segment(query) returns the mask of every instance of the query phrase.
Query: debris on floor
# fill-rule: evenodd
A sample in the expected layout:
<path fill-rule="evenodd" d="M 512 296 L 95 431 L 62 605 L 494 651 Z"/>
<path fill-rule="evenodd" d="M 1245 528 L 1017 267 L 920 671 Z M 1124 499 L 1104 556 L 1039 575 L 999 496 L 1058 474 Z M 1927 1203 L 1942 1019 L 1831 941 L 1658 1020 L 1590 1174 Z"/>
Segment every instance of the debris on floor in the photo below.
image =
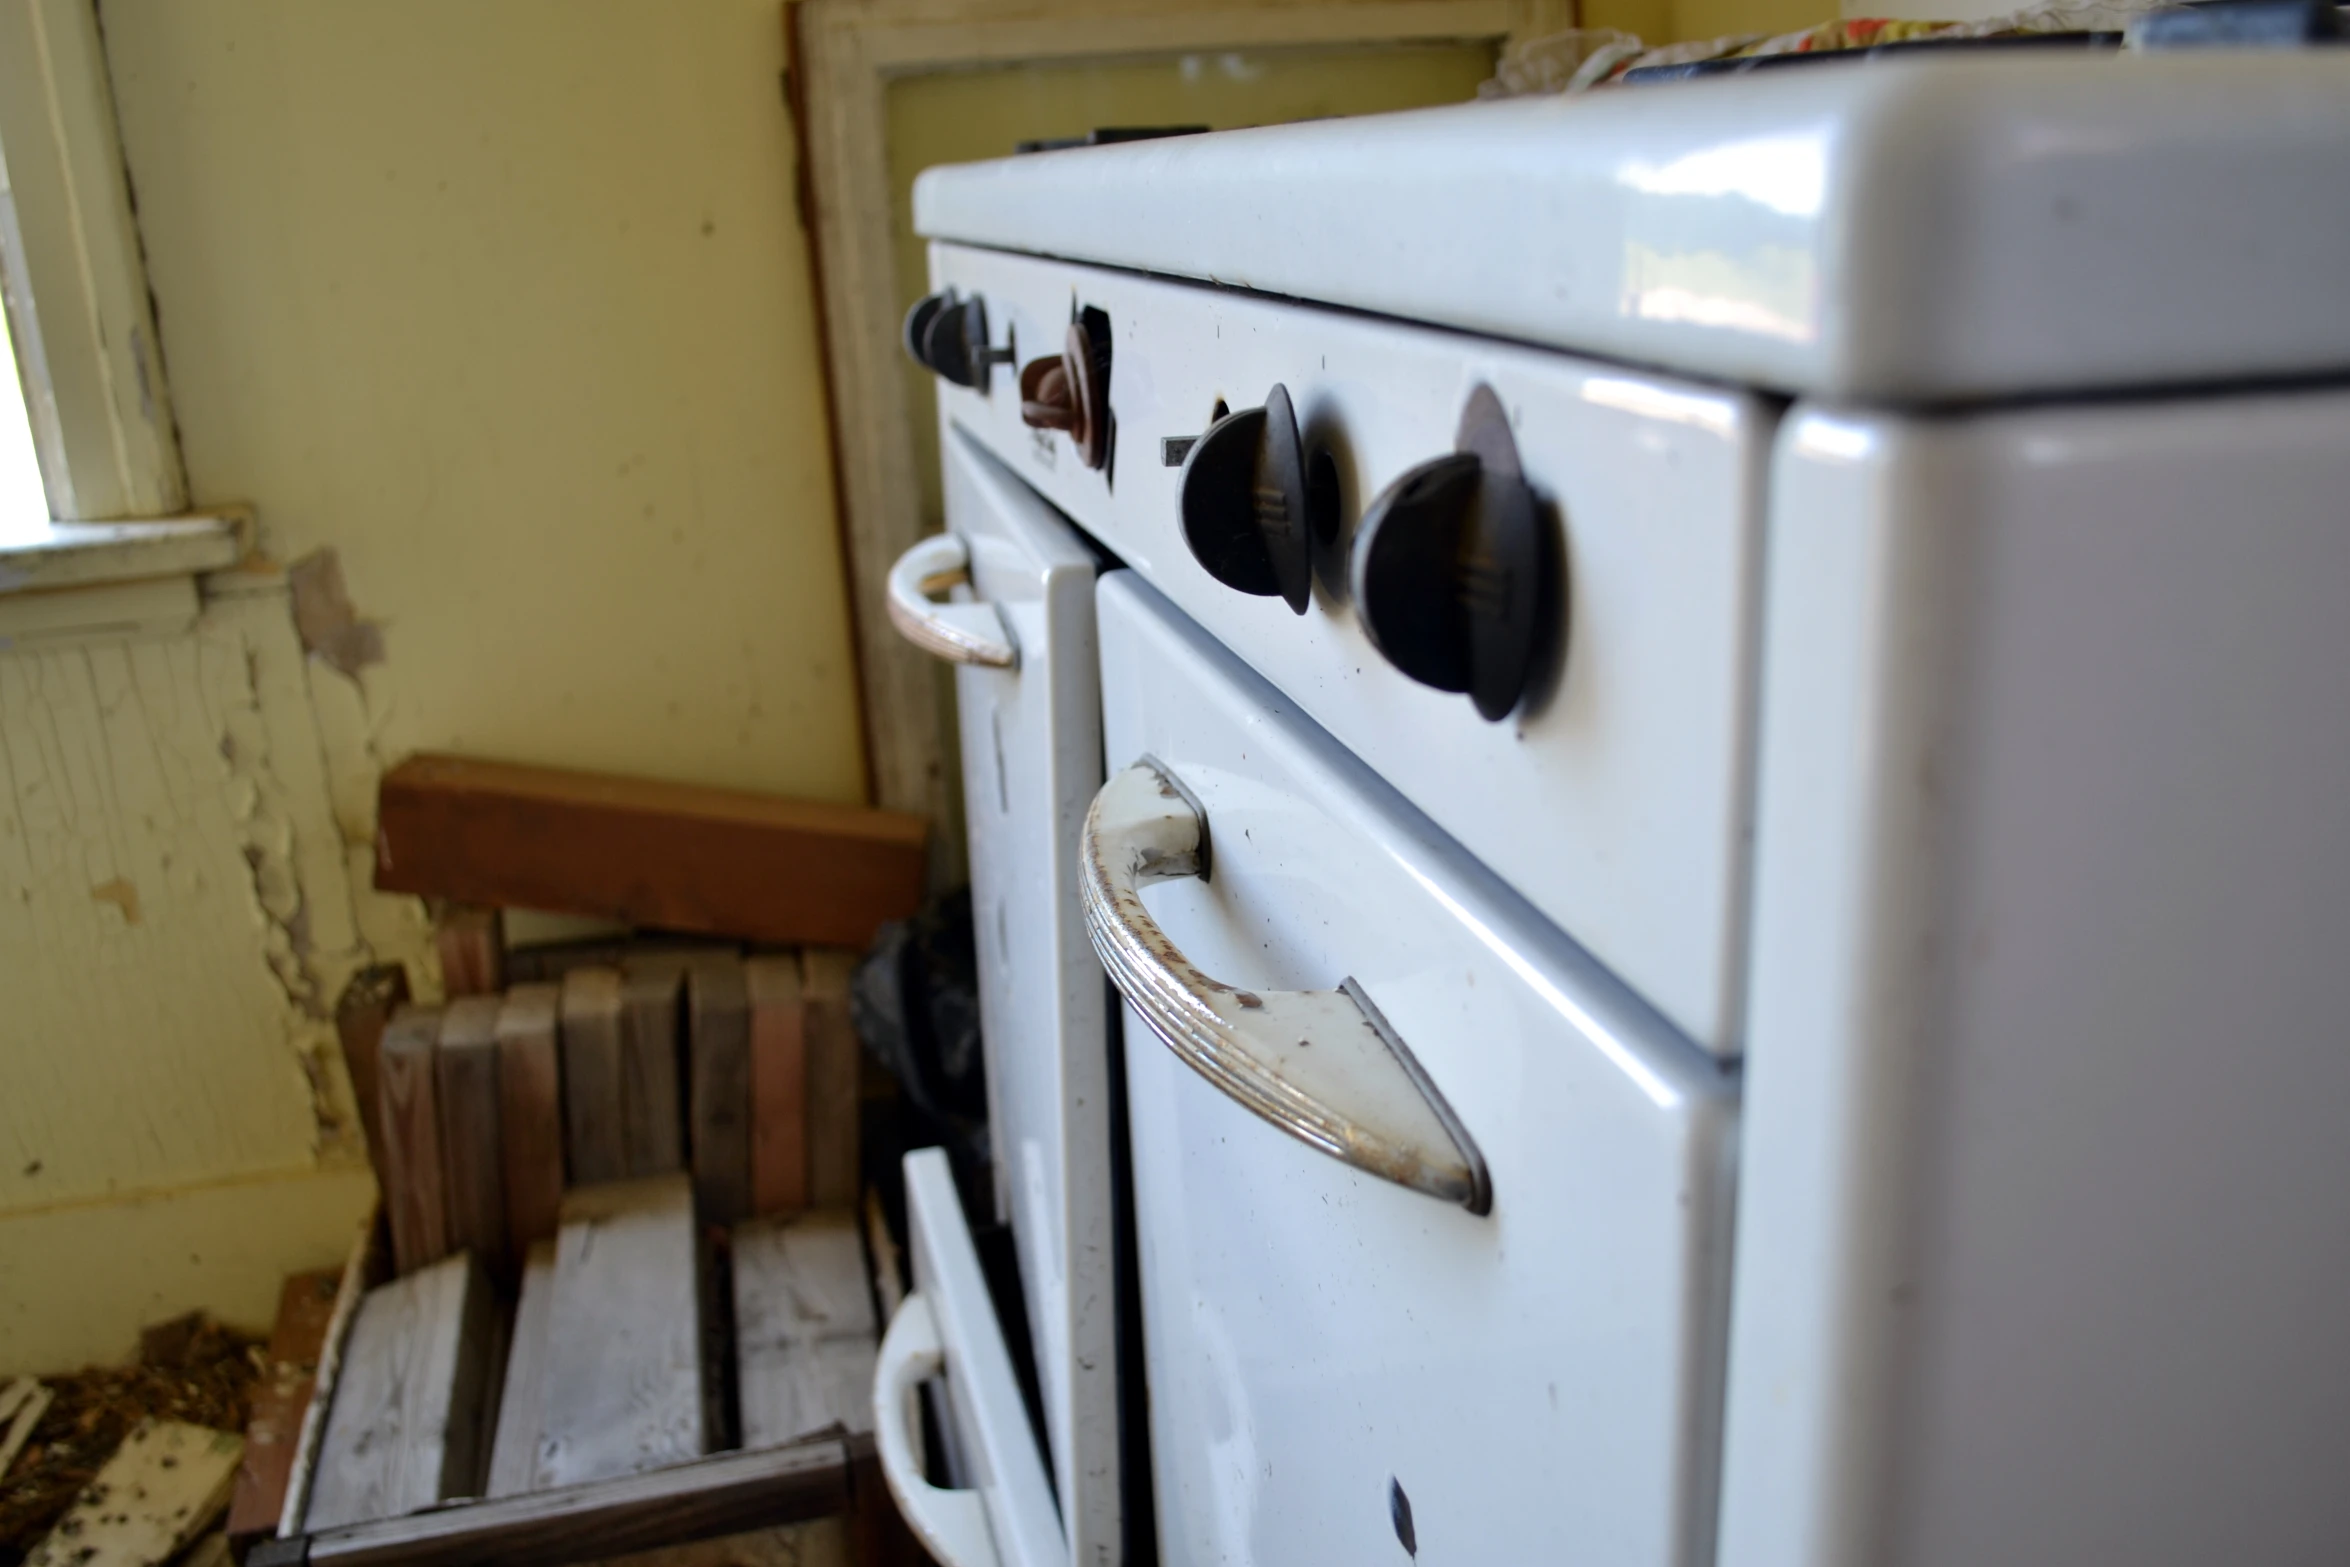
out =
<path fill-rule="evenodd" d="M 248 1420 L 250 1396 L 260 1369 L 260 1345 L 207 1318 L 192 1315 L 147 1331 L 137 1365 L 93 1368 L 40 1380 L 54 1395 L 11 1465 L 0 1476 L 0 1567 L 16 1567 L 58 1522 L 143 1418 L 185 1423 L 224 1433 L 242 1433 Z"/>
<path fill-rule="evenodd" d="M 19 1377 L 0 1389 L 0 1477 L 5 1477 L 53 1399 L 53 1391 L 31 1377 Z"/>
<path fill-rule="evenodd" d="M 27 1559 L 27 1567 L 164 1567 L 204 1533 L 227 1508 L 243 1446 L 242 1436 L 196 1425 L 143 1418 Z"/>

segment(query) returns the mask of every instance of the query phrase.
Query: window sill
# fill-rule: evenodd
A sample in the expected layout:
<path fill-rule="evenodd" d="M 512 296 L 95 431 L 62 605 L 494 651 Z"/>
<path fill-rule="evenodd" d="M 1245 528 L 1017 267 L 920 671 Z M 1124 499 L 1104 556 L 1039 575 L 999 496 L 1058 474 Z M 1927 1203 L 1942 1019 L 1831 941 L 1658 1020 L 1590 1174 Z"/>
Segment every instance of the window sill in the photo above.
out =
<path fill-rule="evenodd" d="M 208 514 L 155 520 L 97 523 L 48 523 L 20 532 L 0 533 L 0 595 L 107 584 L 168 576 L 189 576 L 234 565 L 250 551 L 250 514 L 226 510 Z"/>

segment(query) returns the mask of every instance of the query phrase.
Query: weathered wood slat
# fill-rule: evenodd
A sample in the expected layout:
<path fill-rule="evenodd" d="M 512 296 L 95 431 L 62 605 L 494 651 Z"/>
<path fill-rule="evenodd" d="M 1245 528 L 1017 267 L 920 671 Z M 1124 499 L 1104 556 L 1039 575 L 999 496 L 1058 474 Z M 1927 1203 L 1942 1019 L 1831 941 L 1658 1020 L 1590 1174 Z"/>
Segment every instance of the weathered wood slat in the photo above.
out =
<path fill-rule="evenodd" d="M 688 1007 L 690 1159 L 702 1220 L 716 1224 L 732 1224 L 751 1212 L 750 1083 L 750 1003 L 744 968 L 738 959 L 697 962 L 688 972 Z"/>
<path fill-rule="evenodd" d="M 450 1250 L 472 1252 L 494 1276 L 501 1276 L 507 1252 L 497 1028 L 502 1004 L 496 995 L 468 995 L 452 1001 L 445 1011 L 437 1049 L 436 1066 L 444 1193 Z"/>
<path fill-rule="evenodd" d="M 881 1320 L 885 1325 L 894 1318 L 906 1295 L 902 1252 L 890 1230 L 879 1192 L 869 1188 L 865 1193 L 861 1211 L 872 1268 L 874 1287 Z"/>
<path fill-rule="evenodd" d="M 315 1389 L 316 1378 L 338 1294 L 339 1269 L 293 1275 L 284 1281 L 264 1369 L 254 1388 L 244 1450 L 227 1519 L 226 1534 L 240 1546 L 276 1532 L 292 1477 L 302 1423 Z M 0 1459 L 0 1475 L 5 1475 L 5 1461 Z"/>
<path fill-rule="evenodd" d="M 816 1207 L 849 1207 L 856 1202 L 859 1186 L 859 1046 L 850 1015 L 849 984 L 858 960 L 857 953 L 816 947 L 803 953 L 803 1007 L 808 1086 L 809 1203 Z"/>
<path fill-rule="evenodd" d="M 337 1004 L 336 1023 L 338 1038 L 366 1136 L 369 1156 L 381 1188 L 388 1184 L 384 1162 L 386 1136 L 383 1123 L 380 1078 L 380 1046 L 383 1033 L 395 1010 L 409 999 L 405 971 L 397 965 L 381 965 L 361 970 L 348 982 Z"/>
<path fill-rule="evenodd" d="M 931 1567 L 933 1559 L 914 1537 L 885 1481 L 871 1436 L 856 1436 L 849 1438 L 853 1457 L 849 1475 L 850 1505 L 848 1525 L 852 1561 L 859 1567 Z"/>
<path fill-rule="evenodd" d="M 586 966 L 567 973 L 562 983 L 560 1029 L 568 1170 L 573 1183 L 588 1185 L 623 1179 L 628 1173 L 623 1128 L 622 980 L 618 969 Z"/>
<path fill-rule="evenodd" d="M 47 1536 L 25 1559 L 26 1567 L 156 1567 L 174 1557 L 210 1525 L 228 1503 L 243 1446 L 241 1437 L 189 1424 L 142 1419 Z"/>
<path fill-rule="evenodd" d="M 793 1214 L 806 1207 L 809 1164 L 807 1137 L 807 1078 L 800 960 L 795 953 L 752 957 L 744 967 L 751 1013 L 749 1035 L 752 1112 L 751 1158 L 754 1209 L 761 1214 Z"/>
<path fill-rule="evenodd" d="M 355 1233 L 339 1281 L 318 1364 L 315 1391 L 301 1421 L 291 1478 L 278 1528 L 280 1538 L 298 1533 L 308 1512 L 309 1498 L 334 1388 L 338 1385 L 342 1360 L 367 1290 L 390 1275 L 388 1227 L 380 1200 Z"/>
<path fill-rule="evenodd" d="M 682 1174 L 575 1189 L 565 1197 L 541 1388 L 540 1432 L 533 1484 L 542 1489 L 640 1472 L 701 1457 L 707 1448 L 701 1282 L 691 1184 Z"/>
<path fill-rule="evenodd" d="M 485 1411 L 495 1372 L 497 1323 L 490 1289 L 477 1260 L 464 1253 L 367 1293 L 344 1353 L 316 1463 L 306 1523 L 312 1529 L 403 1515 L 479 1490 L 484 1452 Z"/>
<path fill-rule="evenodd" d="M 732 1238 L 739 1406 L 744 1447 L 774 1447 L 837 1424 L 853 1432 L 872 1430 L 872 1384 L 877 1346 L 874 1310 L 857 1219 L 850 1212 L 809 1212 L 791 1221 L 758 1220 L 738 1226 Z"/>
<path fill-rule="evenodd" d="M 0 1392 L 0 1440 L 0 1480 L 4 1478 L 54 1397 L 52 1389 L 30 1377 L 19 1377 Z"/>
<path fill-rule="evenodd" d="M 456 905 L 443 910 L 435 926 L 435 944 L 442 972 L 444 992 L 448 998 L 495 995 L 504 988 L 504 950 L 501 912 L 496 908 Z"/>
<path fill-rule="evenodd" d="M 582 1567 L 865 1567 L 851 1551 L 846 1519 L 818 1519 L 605 1557 Z"/>
<path fill-rule="evenodd" d="M 769 1451 L 725 1453 L 676 1467 L 597 1483 L 548 1490 L 400 1519 L 326 1531 L 272 1553 L 272 1561 L 312 1563 L 314 1567 L 451 1567 L 491 1561 L 506 1567 L 548 1567 L 839 1513 L 850 1505 L 849 1475 L 860 1460 L 870 1464 L 871 1440 L 830 1437 Z M 248 1567 L 264 1567 L 259 1553 Z"/>
<path fill-rule="evenodd" d="M 437 1008 L 402 1007 L 386 1028 L 381 1042 L 381 1088 L 384 1129 L 384 1194 L 396 1269 L 404 1274 L 440 1260 L 448 1251 L 435 1063 L 442 1012 Z"/>
<path fill-rule="evenodd" d="M 680 1083 L 680 1028 L 683 986 L 682 965 L 667 960 L 632 964 L 623 969 L 622 1086 L 622 1138 L 626 1171 L 632 1178 L 666 1174 L 685 1168 Z"/>
<path fill-rule="evenodd" d="M 563 1116 L 558 1034 L 561 988 L 546 984 L 515 985 L 505 996 L 496 1025 L 500 1103 L 500 1130 L 508 1246 L 512 1256 L 554 1236 L 564 1183 Z"/>
<path fill-rule="evenodd" d="M 550 1239 L 531 1244 L 524 1269 L 497 1417 L 486 1494 L 493 1498 L 522 1494 L 532 1489 L 536 1465 L 542 1393 L 556 1266 L 556 1246 Z"/>
<path fill-rule="evenodd" d="M 631 960 L 667 956 L 682 964 L 740 955 L 740 946 L 718 938 L 660 935 L 652 936 L 614 935 L 510 949 L 506 959 L 509 984 L 528 982 L 558 983 L 573 969 L 584 966 L 620 967 Z"/>
<path fill-rule="evenodd" d="M 883 922 L 912 914 L 922 893 L 925 827 L 919 818 L 902 813 L 790 800 L 765 795 L 420 754 L 387 772 L 379 786 L 377 887 L 473 903 L 594 914 L 661 929 L 727 934 L 780 943 L 817 942 L 863 947 Z"/>

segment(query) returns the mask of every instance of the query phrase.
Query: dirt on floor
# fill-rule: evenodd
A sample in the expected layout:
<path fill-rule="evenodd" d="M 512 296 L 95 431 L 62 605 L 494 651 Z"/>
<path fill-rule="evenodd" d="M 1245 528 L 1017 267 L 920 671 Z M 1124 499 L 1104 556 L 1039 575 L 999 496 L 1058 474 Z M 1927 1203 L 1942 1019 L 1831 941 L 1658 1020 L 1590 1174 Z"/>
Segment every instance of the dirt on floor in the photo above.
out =
<path fill-rule="evenodd" d="M 138 1363 L 127 1367 L 91 1367 L 77 1373 L 40 1378 L 55 1394 L 24 1449 L 0 1478 L 0 1567 L 15 1567 L 45 1535 L 143 1416 L 241 1433 L 246 1429 L 252 1390 L 267 1361 L 262 1344 L 197 1315 L 147 1330 Z"/>

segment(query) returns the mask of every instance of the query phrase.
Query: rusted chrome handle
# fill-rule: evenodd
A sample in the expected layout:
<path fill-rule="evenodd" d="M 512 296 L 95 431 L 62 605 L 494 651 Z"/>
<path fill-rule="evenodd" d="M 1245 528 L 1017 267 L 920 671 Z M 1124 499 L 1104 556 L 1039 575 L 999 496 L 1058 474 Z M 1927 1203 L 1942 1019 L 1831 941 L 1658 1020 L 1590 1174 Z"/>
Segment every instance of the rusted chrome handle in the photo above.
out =
<path fill-rule="evenodd" d="M 966 544 L 954 534 L 941 533 L 922 540 L 899 557 L 888 574 L 887 607 L 891 621 L 909 642 L 947 661 L 1001 667 L 1015 667 L 1018 656 L 995 606 L 983 603 L 936 603 L 932 597 L 968 580 L 969 559 Z"/>
<path fill-rule="evenodd" d="M 1489 1175 L 1476 1146 L 1409 1050 L 1351 977 L 1334 991 L 1250 992 L 1210 979 L 1180 952 L 1146 911 L 1138 891 L 1144 883 L 1202 875 L 1207 823 L 1162 767 L 1147 757 L 1113 777 L 1096 796 L 1082 832 L 1083 909 L 1092 946 L 1124 998 L 1177 1057 L 1245 1108 L 1319 1150 L 1377 1176 L 1482 1214 L 1490 1209 Z"/>

